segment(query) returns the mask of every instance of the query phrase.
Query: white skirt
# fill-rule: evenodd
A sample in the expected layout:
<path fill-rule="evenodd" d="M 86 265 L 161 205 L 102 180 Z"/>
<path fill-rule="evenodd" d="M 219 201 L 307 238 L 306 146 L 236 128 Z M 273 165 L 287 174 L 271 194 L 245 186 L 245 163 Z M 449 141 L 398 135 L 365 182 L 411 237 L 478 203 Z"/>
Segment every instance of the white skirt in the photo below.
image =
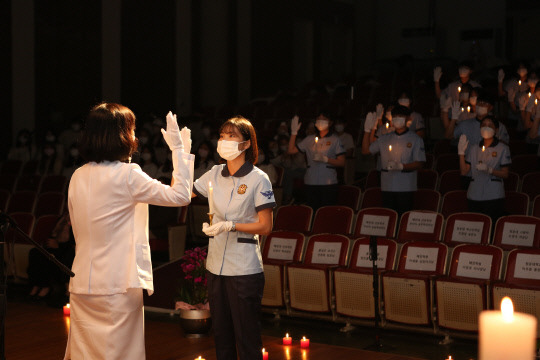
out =
<path fill-rule="evenodd" d="M 64 360 L 113 360 L 120 359 L 145 360 L 144 323 L 144 313 L 142 289 L 128 289 L 126 293 L 111 295 L 92 295 L 70 294 L 70 328 Z"/>

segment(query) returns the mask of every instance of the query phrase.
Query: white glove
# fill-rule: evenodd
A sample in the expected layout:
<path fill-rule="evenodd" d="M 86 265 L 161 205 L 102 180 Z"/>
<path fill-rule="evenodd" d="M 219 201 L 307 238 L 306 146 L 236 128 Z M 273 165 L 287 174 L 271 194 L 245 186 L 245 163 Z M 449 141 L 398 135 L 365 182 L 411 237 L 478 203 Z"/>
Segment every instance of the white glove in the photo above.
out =
<path fill-rule="evenodd" d="M 375 113 L 371 112 L 367 113 L 364 125 L 364 131 L 367 132 L 371 132 L 372 129 L 376 128 L 377 124 L 377 121 Z"/>
<path fill-rule="evenodd" d="M 399 171 L 403 170 L 403 165 L 402 163 L 398 163 L 394 161 L 388 161 L 386 169 L 390 171 Z"/>
<path fill-rule="evenodd" d="M 299 124 L 299 117 L 295 115 L 292 119 L 291 122 L 291 135 L 297 135 L 299 128 L 300 130 L 301 124 L 300 122 Z"/>
<path fill-rule="evenodd" d="M 459 101 L 455 101 L 452 103 L 451 110 L 451 119 L 453 120 L 455 119 L 456 121 L 459 117 L 461 113 L 461 108 L 460 103 Z"/>
<path fill-rule="evenodd" d="M 184 148 L 177 121 L 176 115 L 169 111 L 166 117 L 167 123 L 167 130 L 161 129 L 164 138 L 171 151 L 176 150 L 184 150 Z"/>
<path fill-rule="evenodd" d="M 498 82 L 501 83 L 503 82 L 505 75 L 505 74 L 503 69 L 499 69 L 498 74 Z"/>
<path fill-rule="evenodd" d="M 315 153 L 313 157 L 313 159 L 314 161 L 327 163 L 328 161 L 328 157 L 324 155 L 319 153 Z"/>
<path fill-rule="evenodd" d="M 441 67 L 435 67 L 433 73 L 434 78 L 434 82 L 439 82 L 442 75 L 442 71 Z"/>
<path fill-rule="evenodd" d="M 233 222 L 231 221 L 220 221 L 222 222 L 217 222 L 217 223 L 210 226 L 207 222 L 203 223 L 203 227 L 202 229 L 205 234 L 210 237 L 213 237 L 223 232 L 231 230 L 233 226 Z"/>
<path fill-rule="evenodd" d="M 184 126 L 180 132 L 180 135 L 182 143 L 184 146 L 184 153 L 189 154 L 191 150 L 192 141 L 191 138 L 191 130 Z"/>
<path fill-rule="evenodd" d="M 466 135 L 464 134 L 462 134 L 459 139 L 458 148 L 458 155 L 465 155 L 466 150 L 469 144 L 469 142 Z"/>
<path fill-rule="evenodd" d="M 384 109 L 383 105 L 379 103 L 376 107 L 376 119 L 378 120 L 382 119 L 384 113 Z"/>

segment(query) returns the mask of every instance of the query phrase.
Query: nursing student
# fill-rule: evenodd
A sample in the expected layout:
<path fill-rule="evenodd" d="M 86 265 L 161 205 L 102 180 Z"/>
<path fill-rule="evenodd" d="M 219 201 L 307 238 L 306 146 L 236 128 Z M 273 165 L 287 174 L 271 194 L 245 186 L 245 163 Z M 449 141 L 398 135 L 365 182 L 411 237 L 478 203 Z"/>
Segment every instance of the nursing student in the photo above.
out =
<path fill-rule="evenodd" d="M 203 230 L 209 237 L 208 255 L 206 264 L 209 301 L 215 339 L 217 360 L 253 360 L 262 359 L 262 348 L 260 312 L 265 280 L 259 240 L 259 235 L 266 235 L 271 232 L 273 221 L 272 209 L 276 206 L 271 183 L 267 175 L 257 167 L 258 150 L 256 134 L 253 125 L 246 119 L 239 116 L 228 120 L 221 126 L 217 152 L 227 163 L 215 166 L 196 180 L 193 189 L 194 195 L 209 198 L 210 211 L 213 215 L 212 224 L 204 223 Z"/>
<path fill-rule="evenodd" d="M 68 192 L 68 207 L 76 245 L 72 269 L 75 274 L 69 285 L 71 310 L 71 325 L 64 359 L 145 360 L 143 289 L 147 290 L 150 296 L 153 292 L 153 282 L 148 233 L 148 204 L 178 207 L 188 205 L 191 201 L 194 156 L 189 154 L 191 142 L 189 129 L 179 130 L 175 115 L 167 114 L 167 130 L 161 130 L 172 153 L 173 173 L 173 186 L 167 186 L 145 174 L 139 165 L 130 163 L 131 155 L 136 151 L 138 142 L 135 136 L 135 115 L 127 107 L 113 103 L 103 103 L 92 108 L 87 117 L 79 145 L 80 153 L 87 163 L 75 171 L 71 179 Z"/>

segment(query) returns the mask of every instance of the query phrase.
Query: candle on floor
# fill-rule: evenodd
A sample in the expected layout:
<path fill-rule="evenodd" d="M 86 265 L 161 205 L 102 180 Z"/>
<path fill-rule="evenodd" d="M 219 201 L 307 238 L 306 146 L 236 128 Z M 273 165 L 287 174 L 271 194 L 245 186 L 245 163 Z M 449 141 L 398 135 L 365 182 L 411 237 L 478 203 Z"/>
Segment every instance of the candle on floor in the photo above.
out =
<path fill-rule="evenodd" d="M 204 360 L 206 359 L 202 358 L 203 357 L 199 355 L 199 357 L 194 360 Z"/>
<path fill-rule="evenodd" d="M 521 313 L 514 313 L 511 298 L 505 297 L 501 302 L 501 311 L 492 310 L 488 311 L 482 311 L 479 316 L 479 360 L 500 360 L 504 359 L 527 360 L 535 360 L 537 319 L 532 315 Z"/>
<path fill-rule="evenodd" d="M 268 360 L 268 352 L 265 351 L 265 348 L 262 349 L 263 360 Z"/>
<path fill-rule="evenodd" d="M 301 348 L 308 348 L 309 346 L 309 339 L 306 339 L 305 335 L 301 340 Z"/>
<path fill-rule="evenodd" d="M 283 339 L 283 345 L 291 345 L 292 343 L 292 338 L 288 336 L 290 335 L 287 332 L 286 335 Z"/>
<path fill-rule="evenodd" d="M 63 314 L 67 316 L 70 316 L 70 305 L 68 302 L 67 304 L 63 306 Z"/>
<path fill-rule="evenodd" d="M 453 360 L 452 357 L 453 356 L 450 356 L 446 359 L 444 360 Z"/>

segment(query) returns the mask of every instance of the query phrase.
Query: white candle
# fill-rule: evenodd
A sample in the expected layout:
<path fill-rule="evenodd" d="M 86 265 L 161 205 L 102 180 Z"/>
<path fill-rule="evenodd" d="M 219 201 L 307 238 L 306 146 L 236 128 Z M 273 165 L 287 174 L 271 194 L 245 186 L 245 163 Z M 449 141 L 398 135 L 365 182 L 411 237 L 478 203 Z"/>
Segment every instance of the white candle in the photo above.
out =
<path fill-rule="evenodd" d="M 209 212 L 210 214 L 214 214 L 213 207 L 213 187 L 211 182 L 209 182 L 208 196 L 209 208 Z"/>
<path fill-rule="evenodd" d="M 531 96 L 531 92 L 529 92 L 528 95 L 529 99 Z"/>
<path fill-rule="evenodd" d="M 485 146 L 482 146 L 482 152 L 486 151 L 485 150 Z"/>
<path fill-rule="evenodd" d="M 520 86 L 521 86 L 522 81 L 520 79 L 518 82 L 519 87 Z"/>
<path fill-rule="evenodd" d="M 481 311 L 479 318 L 479 360 L 531 360 L 535 359 L 537 319 L 532 315 L 521 313 L 514 313 L 512 303 L 509 297 L 505 297 L 501 303 L 501 311 Z"/>
<path fill-rule="evenodd" d="M 389 145 L 389 149 L 388 147 L 390 153 L 392 150 L 392 145 Z"/>
<path fill-rule="evenodd" d="M 459 85 L 458 89 L 458 93 L 462 92 L 461 91 L 461 87 Z"/>
<path fill-rule="evenodd" d="M 470 106 L 467 106 L 467 112 L 470 113 Z"/>
<path fill-rule="evenodd" d="M 318 137 L 315 137 L 315 142 L 317 145 L 318 141 Z"/>

